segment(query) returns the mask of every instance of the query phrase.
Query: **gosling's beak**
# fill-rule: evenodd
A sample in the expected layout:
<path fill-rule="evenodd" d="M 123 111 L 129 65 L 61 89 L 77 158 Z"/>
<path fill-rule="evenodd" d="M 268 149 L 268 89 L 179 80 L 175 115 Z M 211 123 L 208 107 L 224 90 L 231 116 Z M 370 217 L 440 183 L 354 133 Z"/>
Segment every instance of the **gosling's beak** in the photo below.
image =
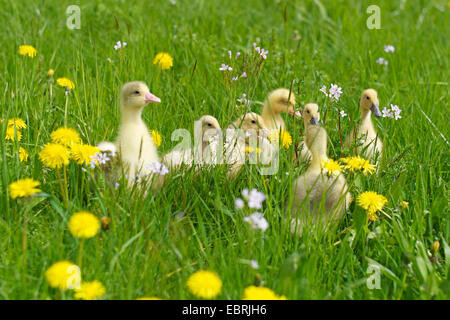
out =
<path fill-rule="evenodd" d="M 145 103 L 150 103 L 148 102 L 156 103 L 160 103 L 161 101 L 161 99 L 149 92 L 146 92 L 145 95 Z"/>
<path fill-rule="evenodd" d="M 318 117 L 313 117 L 310 119 L 310 123 L 314 125 L 318 125 L 319 122 Z"/>
<path fill-rule="evenodd" d="M 374 103 L 372 103 L 372 105 L 370 109 L 373 114 L 377 117 L 381 117 L 382 115 L 379 109 L 379 105 Z"/>
<path fill-rule="evenodd" d="M 293 115 L 295 114 L 294 107 L 295 106 L 291 105 L 288 107 L 287 113 L 288 111 L 288 114 Z"/>

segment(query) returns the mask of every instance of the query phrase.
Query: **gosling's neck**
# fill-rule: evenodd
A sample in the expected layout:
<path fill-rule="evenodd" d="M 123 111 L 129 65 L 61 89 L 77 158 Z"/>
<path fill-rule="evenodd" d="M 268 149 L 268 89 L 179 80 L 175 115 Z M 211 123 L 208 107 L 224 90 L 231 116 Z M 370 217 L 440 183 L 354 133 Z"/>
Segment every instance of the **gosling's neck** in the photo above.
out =
<path fill-rule="evenodd" d="M 315 150 L 310 150 L 312 155 L 312 158 L 309 170 L 320 170 L 322 161 L 327 161 L 328 159 L 327 154 L 323 152 L 318 152 Z"/>
<path fill-rule="evenodd" d="M 363 129 L 365 131 L 372 129 L 373 131 L 373 124 L 371 118 L 371 111 L 363 108 L 362 111 L 362 118 L 361 129 Z"/>
<path fill-rule="evenodd" d="M 279 123 L 283 123 L 283 120 L 279 112 L 274 111 L 271 107 L 268 102 L 265 102 L 264 107 L 262 112 L 262 116 L 264 120 L 267 124 L 275 124 L 278 126 Z"/>
<path fill-rule="evenodd" d="M 327 137 L 320 130 L 319 132 L 315 126 L 316 125 L 308 124 L 305 129 L 307 134 L 306 139 L 307 145 L 311 153 L 312 157 L 310 166 L 307 170 L 320 170 L 322 161 L 328 161 L 327 152 Z"/>
<path fill-rule="evenodd" d="M 125 108 L 123 105 L 121 108 L 122 115 L 121 120 L 122 124 L 133 123 L 138 123 L 142 122 L 142 114 L 143 108 Z"/>

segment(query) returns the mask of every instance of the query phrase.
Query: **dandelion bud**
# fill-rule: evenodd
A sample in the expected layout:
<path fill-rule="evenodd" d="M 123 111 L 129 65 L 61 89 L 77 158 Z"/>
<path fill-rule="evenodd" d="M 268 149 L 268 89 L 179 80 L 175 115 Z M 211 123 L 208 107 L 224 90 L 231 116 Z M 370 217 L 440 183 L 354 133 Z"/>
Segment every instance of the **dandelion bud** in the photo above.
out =
<path fill-rule="evenodd" d="M 49 69 L 47 73 L 48 76 L 53 76 L 54 74 L 54 70 L 53 69 Z"/>
<path fill-rule="evenodd" d="M 107 230 L 110 228 L 111 220 L 111 218 L 107 217 L 103 217 L 102 216 L 101 221 L 102 230 L 106 231 Z"/>
<path fill-rule="evenodd" d="M 435 255 L 436 255 L 440 247 L 440 245 L 439 241 L 435 240 L 437 241 L 434 241 L 431 247 L 432 254 Z"/>
<path fill-rule="evenodd" d="M 255 276 L 255 278 L 254 285 L 258 287 L 261 286 L 262 282 L 261 281 L 261 276 L 258 272 Z"/>

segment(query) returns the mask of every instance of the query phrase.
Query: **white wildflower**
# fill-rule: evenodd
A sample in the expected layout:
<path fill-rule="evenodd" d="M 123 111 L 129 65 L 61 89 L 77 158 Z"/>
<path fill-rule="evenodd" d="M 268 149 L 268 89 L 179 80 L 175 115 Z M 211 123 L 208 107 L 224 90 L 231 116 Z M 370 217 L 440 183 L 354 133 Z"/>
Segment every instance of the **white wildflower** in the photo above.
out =
<path fill-rule="evenodd" d="M 235 208 L 237 209 L 241 209 L 243 208 L 245 204 L 243 200 L 241 198 L 237 198 L 235 201 Z"/>
<path fill-rule="evenodd" d="M 158 162 L 154 162 L 149 165 L 145 166 L 148 167 L 146 168 L 152 171 L 153 173 L 161 175 L 165 175 L 169 173 L 169 171 L 167 167 L 162 163 Z"/>
<path fill-rule="evenodd" d="M 388 53 L 390 52 L 394 52 L 395 50 L 394 46 L 390 45 L 384 45 L 384 51 Z"/>
<path fill-rule="evenodd" d="M 264 232 L 268 227 L 269 225 L 267 221 L 260 212 L 255 212 L 252 214 L 244 218 L 244 221 L 250 223 L 251 227 L 254 229 L 259 229 Z"/>

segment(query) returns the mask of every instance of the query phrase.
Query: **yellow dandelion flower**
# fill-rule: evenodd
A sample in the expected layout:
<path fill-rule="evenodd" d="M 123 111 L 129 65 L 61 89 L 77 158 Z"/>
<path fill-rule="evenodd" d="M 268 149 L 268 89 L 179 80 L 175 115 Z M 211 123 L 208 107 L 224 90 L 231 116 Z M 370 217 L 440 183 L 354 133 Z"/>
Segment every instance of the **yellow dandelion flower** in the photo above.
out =
<path fill-rule="evenodd" d="M 73 82 L 69 79 L 64 77 L 63 78 L 59 78 L 56 80 L 58 85 L 62 86 L 60 87 L 69 88 L 67 89 L 72 90 L 75 86 Z"/>
<path fill-rule="evenodd" d="M 100 149 L 94 146 L 89 145 L 85 144 L 75 144 L 70 147 L 70 153 L 72 158 L 77 164 L 81 165 L 85 164 L 89 164 L 92 159 L 91 156 L 93 156 L 98 152 L 100 152 Z"/>
<path fill-rule="evenodd" d="M 210 299 L 215 297 L 220 294 L 222 287 L 222 282 L 218 275 L 214 272 L 206 270 L 200 270 L 191 275 L 188 280 L 186 284 L 191 293 L 200 298 Z"/>
<path fill-rule="evenodd" d="M 22 56 L 27 56 L 32 58 L 36 56 L 37 52 L 37 51 L 33 46 L 29 45 L 23 45 L 19 46 L 19 54 L 24 55 Z"/>
<path fill-rule="evenodd" d="M 322 161 L 321 164 L 322 168 L 325 170 L 328 175 L 335 175 L 335 176 L 339 175 L 342 169 L 342 166 L 336 161 L 332 159 L 328 159 L 327 161 Z"/>
<path fill-rule="evenodd" d="M 78 133 L 72 128 L 66 127 L 61 127 L 51 133 L 51 136 L 52 142 L 60 144 L 66 146 L 70 146 L 74 144 L 80 144 L 81 142 L 81 138 L 80 138 Z"/>
<path fill-rule="evenodd" d="M 153 141 L 156 146 L 159 147 L 161 145 L 162 139 L 162 138 L 159 132 L 155 130 L 152 130 L 151 132 Z"/>
<path fill-rule="evenodd" d="M 19 148 L 19 158 L 20 162 L 24 162 L 28 160 L 29 155 L 27 151 L 24 148 L 20 147 Z"/>
<path fill-rule="evenodd" d="M 81 275 L 80 270 L 78 266 L 69 261 L 64 260 L 54 263 L 45 273 L 45 277 L 50 286 L 50 287 L 57 288 L 61 290 L 71 289 L 77 286 L 81 281 Z"/>
<path fill-rule="evenodd" d="M 243 300 L 286 300 L 288 299 L 284 296 L 278 296 L 275 292 L 270 289 L 266 287 L 261 287 L 253 286 L 254 285 L 247 287 L 244 291 L 244 295 Z"/>
<path fill-rule="evenodd" d="M 138 300 L 162 300 L 162 299 L 155 296 L 151 296 L 153 297 L 142 297 L 135 299 Z"/>
<path fill-rule="evenodd" d="M 246 146 L 245 151 L 247 153 L 254 153 L 256 152 L 257 154 L 261 153 L 261 149 L 258 147 L 255 148 L 250 146 Z"/>
<path fill-rule="evenodd" d="M 160 70 L 164 70 L 169 69 L 173 66 L 173 59 L 169 54 L 165 52 L 162 52 L 157 54 L 153 61 L 153 64 L 157 64 L 157 65 Z"/>
<path fill-rule="evenodd" d="M 21 131 L 13 126 L 9 126 L 11 127 L 7 127 L 6 131 L 5 140 L 15 141 L 15 140 L 17 136 L 17 141 L 21 141 L 22 137 L 22 135 Z"/>
<path fill-rule="evenodd" d="M 361 165 L 362 169 L 361 169 L 364 175 L 371 174 L 373 174 L 375 172 L 376 166 L 373 164 L 369 164 L 371 163 L 367 160 L 365 159 L 361 159 L 363 160 Z"/>
<path fill-rule="evenodd" d="M 384 196 L 373 191 L 366 191 L 358 196 L 357 201 L 358 205 L 360 206 L 367 211 L 369 217 L 369 221 L 376 221 L 377 217 L 376 212 L 382 210 L 384 206 L 388 203 L 388 201 Z"/>
<path fill-rule="evenodd" d="M 7 125 L 8 129 L 10 127 L 16 127 L 16 129 L 26 129 L 27 127 L 27 126 L 24 120 L 20 118 L 11 118 L 13 119 L 9 119 Z"/>
<path fill-rule="evenodd" d="M 286 149 L 290 149 L 289 148 L 292 143 L 292 138 L 289 132 L 285 130 L 281 130 L 281 142 L 282 146 Z"/>
<path fill-rule="evenodd" d="M 362 171 L 364 175 L 370 174 L 374 174 L 376 166 L 372 164 L 367 160 L 358 156 L 354 157 L 341 158 L 340 161 L 346 165 L 343 167 L 351 172 L 358 171 Z"/>
<path fill-rule="evenodd" d="M 405 201 L 401 201 L 400 204 L 401 207 L 405 209 L 409 207 L 409 202 Z"/>
<path fill-rule="evenodd" d="M 39 158 L 42 163 L 46 166 L 54 169 L 58 169 L 64 165 L 68 165 L 70 161 L 70 153 L 68 149 L 64 146 L 60 144 L 54 143 L 47 143 L 44 147 L 39 154 Z"/>
<path fill-rule="evenodd" d="M 105 295 L 106 291 L 105 287 L 103 286 L 101 282 L 100 282 L 96 280 L 95 281 L 89 282 L 85 282 L 81 283 L 80 287 L 75 289 L 75 293 L 74 296 L 76 299 L 91 300 L 95 300 Z"/>
<path fill-rule="evenodd" d="M 40 192 L 42 191 L 36 187 L 40 185 L 40 182 L 37 181 L 31 178 L 24 178 L 26 179 L 21 179 L 14 182 L 9 185 L 9 192 L 10 196 L 12 199 L 28 197 Z"/>
<path fill-rule="evenodd" d="M 81 211 L 73 214 L 69 221 L 69 230 L 72 235 L 76 237 L 83 238 L 89 238 L 93 237 L 98 233 L 100 226 L 100 222 L 98 218 L 93 214 L 89 212 Z"/>
<path fill-rule="evenodd" d="M 269 140 L 270 138 L 271 142 L 279 142 L 281 137 L 281 146 L 285 148 L 285 149 L 289 149 L 289 148 L 292 143 L 292 137 L 288 131 L 286 130 L 281 130 L 279 131 L 273 131 L 269 136 Z"/>
<path fill-rule="evenodd" d="M 47 73 L 48 76 L 53 76 L 54 74 L 54 70 L 53 69 L 49 69 Z"/>

